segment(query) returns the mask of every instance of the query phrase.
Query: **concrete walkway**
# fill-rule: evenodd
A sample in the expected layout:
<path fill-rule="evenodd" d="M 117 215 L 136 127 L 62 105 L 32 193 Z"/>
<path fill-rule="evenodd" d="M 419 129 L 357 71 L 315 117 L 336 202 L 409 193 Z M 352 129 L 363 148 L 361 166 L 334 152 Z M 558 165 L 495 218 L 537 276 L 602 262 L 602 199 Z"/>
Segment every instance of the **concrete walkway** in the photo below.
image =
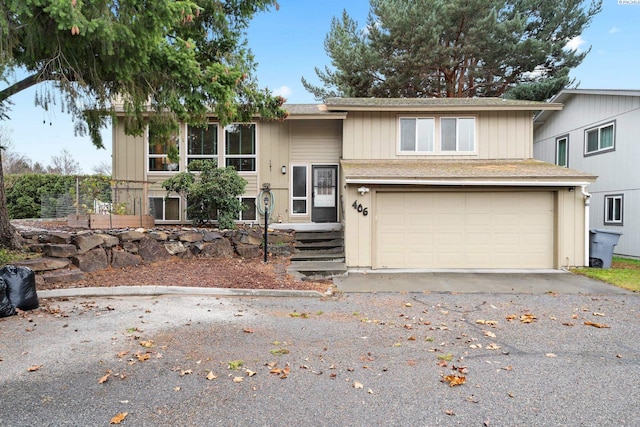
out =
<path fill-rule="evenodd" d="M 401 292 L 496 293 L 541 294 L 553 292 L 563 294 L 632 294 L 633 292 L 590 278 L 558 270 L 549 270 L 542 272 L 407 272 L 382 273 L 376 272 L 350 272 L 348 276 L 333 279 L 338 291 L 349 293 L 378 292 Z"/>

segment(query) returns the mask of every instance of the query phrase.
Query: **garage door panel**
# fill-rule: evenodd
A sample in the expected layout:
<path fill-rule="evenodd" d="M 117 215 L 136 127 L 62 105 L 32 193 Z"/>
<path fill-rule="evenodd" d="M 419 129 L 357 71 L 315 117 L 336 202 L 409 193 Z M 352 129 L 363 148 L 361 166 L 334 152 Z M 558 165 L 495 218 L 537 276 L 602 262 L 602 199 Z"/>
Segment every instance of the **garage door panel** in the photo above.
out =
<path fill-rule="evenodd" d="M 529 192 L 409 193 L 389 193 L 379 192 L 376 204 L 377 216 L 374 248 L 376 268 L 553 268 L 553 223 L 554 219 L 553 192 Z"/>

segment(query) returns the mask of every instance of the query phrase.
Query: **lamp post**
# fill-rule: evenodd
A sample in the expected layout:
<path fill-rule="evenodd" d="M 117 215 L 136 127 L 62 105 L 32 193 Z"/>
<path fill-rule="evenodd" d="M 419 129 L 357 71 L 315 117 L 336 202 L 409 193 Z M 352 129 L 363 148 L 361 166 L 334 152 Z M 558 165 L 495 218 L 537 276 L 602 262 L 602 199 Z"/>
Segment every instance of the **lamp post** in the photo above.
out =
<path fill-rule="evenodd" d="M 265 219 L 264 240 L 264 263 L 267 263 L 268 241 L 268 223 L 269 211 L 268 207 L 269 201 L 269 197 L 265 195 L 264 200 L 264 213 Z"/>

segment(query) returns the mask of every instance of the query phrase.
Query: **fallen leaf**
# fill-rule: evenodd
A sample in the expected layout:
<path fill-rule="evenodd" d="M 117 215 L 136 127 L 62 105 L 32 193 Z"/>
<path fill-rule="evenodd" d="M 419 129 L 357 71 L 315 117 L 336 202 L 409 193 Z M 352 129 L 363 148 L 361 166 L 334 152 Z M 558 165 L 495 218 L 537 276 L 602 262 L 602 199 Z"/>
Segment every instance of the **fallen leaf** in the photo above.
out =
<path fill-rule="evenodd" d="M 513 314 L 512 315 L 508 315 L 505 317 L 507 321 L 512 321 L 516 319 L 517 317 L 517 315 Z"/>
<path fill-rule="evenodd" d="M 484 335 L 487 337 L 494 338 L 496 338 L 496 334 L 490 331 L 484 331 Z"/>
<path fill-rule="evenodd" d="M 574 323 L 568 322 L 563 322 L 562 325 L 567 326 L 574 326 Z"/>
<path fill-rule="evenodd" d="M 238 383 L 243 382 L 243 377 L 234 377 L 233 380 L 234 383 Z"/>
<path fill-rule="evenodd" d="M 538 318 L 534 315 L 530 313 L 525 313 L 520 316 L 520 322 L 523 323 L 532 323 L 536 321 L 537 319 Z"/>
<path fill-rule="evenodd" d="M 110 424 L 119 424 L 128 416 L 128 412 L 124 412 L 115 416 L 110 420 Z"/>
<path fill-rule="evenodd" d="M 155 346 L 155 343 L 151 340 L 147 340 L 145 341 L 140 341 L 140 345 L 143 347 L 147 348 L 151 348 Z"/>
<path fill-rule="evenodd" d="M 611 327 L 607 325 L 589 321 L 585 321 L 584 324 L 588 326 L 592 326 L 598 328 L 609 328 Z"/>
<path fill-rule="evenodd" d="M 445 414 L 449 416 L 454 416 L 455 414 L 456 413 L 452 410 L 445 410 Z"/>
<path fill-rule="evenodd" d="M 452 387 L 464 384 L 466 381 L 466 377 L 464 376 L 450 375 L 444 377 L 444 381 L 448 382 L 450 387 Z"/>
<path fill-rule="evenodd" d="M 357 381 L 354 381 L 353 387 L 356 389 L 363 389 L 363 384 Z"/>
<path fill-rule="evenodd" d="M 113 371 L 109 370 L 105 373 L 105 375 L 99 379 L 98 383 L 101 384 L 105 383 L 109 378 L 111 376 L 112 372 Z"/>
<path fill-rule="evenodd" d="M 39 370 L 43 365 L 33 365 L 26 370 L 29 372 L 34 372 Z"/>
<path fill-rule="evenodd" d="M 494 343 L 492 343 L 484 347 L 488 350 L 497 350 L 501 348 L 502 347 Z"/>
<path fill-rule="evenodd" d="M 406 307 L 411 307 L 413 306 L 412 303 L 408 302 L 403 305 Z"/>
<path fill-rule="evenodd" d="M 214 371 L 209 371 L 209 372 L 206 377 L 207 380 L 213 380 L 218 378 L 218 376 L 217 375 L 212 372 Z"/>
<path fill-rule="evenodd" d="M 190 369 L 186 370 L 182 370 L 180 373 L 180 375 L 181 377 L 187 375 L 191 374 L 194 372 Z"/>
<path fill-rule="evenodd" d="M 242 332 L 247 333 L 254 333 L 254 330 L 250 328 L 246 328 L 242 330 Z"/>
<path fill-rule="evenodd" d="M 513 370 L 512 366 L 510 364 L 509 366 L 503 367 L 502 370 L 511 371 Z"/>
<path fill-rule="evenodd" d="M 285 348 L 280 348 L 278 349 L 274 349 L 270 350 L 270 353 L 274 355 L 280 355 L 289 354 L 289 350 Z"/>
<path fill-rule="evenodd" d="M 555 358 L 557 357 L 557 355 L 553 353 L 546 353 L 545 355 L 546 357 Z"/>
<path fill-rule="evenodd" d="M 447 361 L 451 361 L 453 358 L 453 354 L 449 353 L 445 354 L 441 354 L 436 357 L 440 360 Z"/>
<path fill-rule="evenodd" d="M 439 360 L 436 364 L 438 365 L 436 366 L 443 367 L 447 367 L 448 365 L 446 361 L 444 360 Z"/>
<path fill-rule="evenodd" d="M 368 394 L 374 394 L 373 390 L 369 388 L 367 391 Z"/>
<path fill-rule="evenodd" d="M 181 390 L 181 387 L 180 386 L 176 386 L 175 388 L 174 386 L 174 391 L 176 391 L 176 392 Z"/>
<path fill-rule="evenodd" d="M 597 312 L 595 312 L 594 311 L 593 316 L 597 316 L 604 317 L 606 316 L 605 313 Z"/>
<path fill-rule="evenodd" d="M 248 369 L 246 369 L 245 372 L 246 373 L 248 377 L 252 377 L 256 375 L 256 372 Z"/>
<path fill-rule="evenodd" d="M 150 354 L 146 353 L 136 353 L 135 355 L 139 362 L 140 361 L 145 361 L 149 360 L 150 356 Z"/>
<path fill-rule="evenodd" d="M 122 358 L 128 354 L 130 352 L 126 350 L 124 351 L 120 351 L 122 352 L 117 353 L 117 357 L 121 359 Z"/>
<path fill-rule="evenodd" d="M 243 360 L 236 360 L 228 362 L 228 369 L 233 370 L 238 370 L 243 364 L 244 363 Z"/>

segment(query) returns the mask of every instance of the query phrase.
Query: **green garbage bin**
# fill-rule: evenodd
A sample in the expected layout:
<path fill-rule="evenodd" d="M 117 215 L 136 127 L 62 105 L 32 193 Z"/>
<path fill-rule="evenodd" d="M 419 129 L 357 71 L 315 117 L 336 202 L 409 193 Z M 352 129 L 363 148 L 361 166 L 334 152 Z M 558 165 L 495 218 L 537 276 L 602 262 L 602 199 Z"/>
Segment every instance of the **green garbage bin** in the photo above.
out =
<path fill-rule="evenodd" d="M 600 229 L 590 229 L 590 250 L 589 267 L 602 268 L 607 269 L 611 267 L 614 246 L 616 246 L 622 233 L 616 231 Z"/>

